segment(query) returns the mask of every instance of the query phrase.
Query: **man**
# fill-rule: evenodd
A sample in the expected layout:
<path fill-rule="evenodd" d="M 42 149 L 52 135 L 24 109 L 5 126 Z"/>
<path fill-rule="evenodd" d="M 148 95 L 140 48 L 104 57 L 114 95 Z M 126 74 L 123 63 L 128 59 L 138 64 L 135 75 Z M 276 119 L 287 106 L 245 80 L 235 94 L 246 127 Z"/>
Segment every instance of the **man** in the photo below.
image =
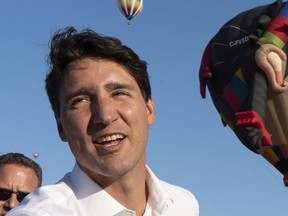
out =
<path fill-rule="evenodd" d="M 51 51 L 49 56 L 51 69 L 46 78 L 46 89 L 56 119 L 59 135 L 64 142 L 68 142 L 70 148 L 76 160 L 73 170 L 55 185 L 44 187 L 28 196 L 22 205 L 11 211 L 11 215 L 43 215 L 48 216 L 53 215 L 70 216 L 75 215 L 84 216 L 97 215 L 101 216 L 124 215 L 161 215 L 170 216 L 181 215 L 198 216 L 198 204 L 194 196 L 188 190 L 160 181 L 146 165 L 146 148 L 149 126 L 154 122 L 155 112 L 147 71 L 147 65 L 129 48 L 121 44 L 118 39 L 98 34 L 89 29 L 78 32 L 71 27 L 55 33 L 50 43 Z"/>
<path fill-rule="evenodd" d="M 9 153 L 0 156 L 0 216 L 4 216 L 8 211 L 15 207 L 31 192 L 37 188 L 41 186 L 42 180 L 42 170 L 40 166 L 32 160 L 22 154 L 18 153 Z"/>

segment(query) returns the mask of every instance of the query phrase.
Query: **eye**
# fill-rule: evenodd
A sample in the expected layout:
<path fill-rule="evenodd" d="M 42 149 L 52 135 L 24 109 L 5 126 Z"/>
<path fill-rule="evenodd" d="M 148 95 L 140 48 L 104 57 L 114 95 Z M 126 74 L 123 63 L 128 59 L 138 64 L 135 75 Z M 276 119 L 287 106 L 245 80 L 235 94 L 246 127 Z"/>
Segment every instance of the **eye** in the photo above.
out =
<path fill-rule="evenodd" d="M 72 99 L 70 107 L 72 109 L 84 109 L 89 108 L 91 103 L 91 99 L 89 97 L 85 96 L 81 96 L 77 97 L 73 99 Z"/>
<path fill-rule="evenodd" d="M 119 97 L 132 95 L 127 91 L 123 90 L 118 90 L 113 92 L 113 96 Z"/>

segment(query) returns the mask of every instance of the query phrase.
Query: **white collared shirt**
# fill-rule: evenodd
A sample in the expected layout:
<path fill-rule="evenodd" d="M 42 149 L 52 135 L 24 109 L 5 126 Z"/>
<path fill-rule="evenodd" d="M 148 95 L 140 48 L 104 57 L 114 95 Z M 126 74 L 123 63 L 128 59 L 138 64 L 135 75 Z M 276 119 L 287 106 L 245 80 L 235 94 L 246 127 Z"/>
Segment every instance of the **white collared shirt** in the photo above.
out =
<path fill-rule="evenodd" d="M 15 208 L 10 211 L 7 216 L 136 216 L 135 212 L 126 208 L 118 202 L 83 172 L 76 164 L 71 172 L 66 174 L 57 184 L 44 186 L 35 191 L 29 195 Z M 180 187 L 169 184 L 158 179 L 147 165 L 147 175 L 146 180 L 149 190 L 149 197 L 144 216 L 179 216 L 199 216 L 199 208 L 198 203 L 192 193 L 187 190 Z"/>

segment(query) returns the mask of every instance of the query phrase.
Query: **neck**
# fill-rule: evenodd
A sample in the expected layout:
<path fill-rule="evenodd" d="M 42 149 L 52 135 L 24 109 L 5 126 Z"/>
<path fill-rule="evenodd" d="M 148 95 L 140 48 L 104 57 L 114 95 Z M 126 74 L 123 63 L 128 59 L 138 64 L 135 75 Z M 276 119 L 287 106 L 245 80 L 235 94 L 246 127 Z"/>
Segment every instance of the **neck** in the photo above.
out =
<path fill-rule="evenodd" d="M 136 212 L 136 215 L 143 215 L 144 212 L 146 207 L 147 199 L 148 201 L 149 192 L 147 184 L 145 183 L 146 175 L 146 167 L 144 167 L 144 169 L 136 174 L 131 174 L 130 172 L 128 176 L 126 175 L 104 188 L 105 191 L 121 204 L 127 208 Z"/>

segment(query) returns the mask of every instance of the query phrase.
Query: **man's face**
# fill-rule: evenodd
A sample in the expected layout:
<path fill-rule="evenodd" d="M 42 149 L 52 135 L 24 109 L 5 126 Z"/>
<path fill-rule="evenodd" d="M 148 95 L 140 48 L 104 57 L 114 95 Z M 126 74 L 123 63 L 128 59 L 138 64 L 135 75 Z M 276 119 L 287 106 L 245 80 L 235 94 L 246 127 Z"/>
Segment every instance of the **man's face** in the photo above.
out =
<path fill-rule="evenodd" d="M 38 187 L 38 179 L 36 175 L 33 170 L 33 169 L 25 167 L 20 165 L 14 164 L 7 164 L 0 167 L 0 194 L 1 192 L 0 197 L 4 197 L 4 194 L 10 194 L 10 192 L 13 192 L 9 198 L 4 200 L 0 200 L 0 216 L 1 216 L 5 215 L 8 211 L 15 207 L 19 204 L 19 200 L 18 200 L 20 198 L 22 192 L 26 193 L 30 193 Z M 18 195 L 18 199 L 17 199 L 17 194 L 20 193 L 20 195 Z"/>
<path fill-rule="evenodd" d="M 125 68 L 114 62 L 106 60 L 84 59 L 70 65 L 68 74 L 60 89 L 59 102 L 60 100 L 60 115 L 56 117 L 59 134 L 63 141 L 67 141 L 79 165 L 92 179 L 100 184 L 109 178 L 115 179 L 133 170 L 142 169 L 146 162 L 146 148 L 149 127 L 154 121 L 155 114 L 153 101 L 151 99 L 146 103 L 143 98 L 139 87 L 133 77 L 129 74 Z"/>

